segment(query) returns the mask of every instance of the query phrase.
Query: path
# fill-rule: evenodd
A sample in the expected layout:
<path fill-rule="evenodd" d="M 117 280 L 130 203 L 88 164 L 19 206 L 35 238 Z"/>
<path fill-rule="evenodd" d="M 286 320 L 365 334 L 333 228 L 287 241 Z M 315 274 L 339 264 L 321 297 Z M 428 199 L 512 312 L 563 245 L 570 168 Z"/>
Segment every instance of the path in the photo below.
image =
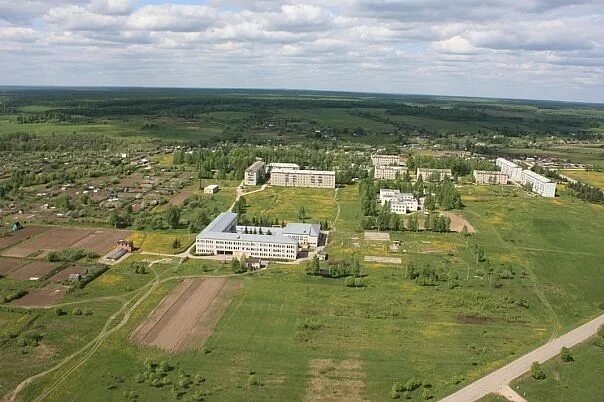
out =
<path fill-rule="evenodd" d="M 476 381 L 451 395 L 442 399 L 441 402 L 468 402 L 477 400 L 491 393 L 499 393 L 506 390 L 506 386 L 512 381 L 529 371 L 533 362 L 538 362 L 542 363 L 558 355 L 562 347 L 571 347 L 584 341 L 596 334 L 600 326 L 604 325 L 604 313 L 594 319 L 526 354 L 514 361 L 486 376 Z"/>
<path fill-rule="evenodd" d="M 251 194 L 252 194 L 266 190 L 267 184 L 263 184 L 260 189 L 255 190 L 248 192 L 243 192 L 242 187 L 243 185 L 244 187 L 244 182 L 243 180 L 237 188 L 237 193 L 235 201 L 232 204 L 229 209 L 229 211 L 232 211 L 235 205 L 239 200 L 241 196 L 245 196 Z"/>

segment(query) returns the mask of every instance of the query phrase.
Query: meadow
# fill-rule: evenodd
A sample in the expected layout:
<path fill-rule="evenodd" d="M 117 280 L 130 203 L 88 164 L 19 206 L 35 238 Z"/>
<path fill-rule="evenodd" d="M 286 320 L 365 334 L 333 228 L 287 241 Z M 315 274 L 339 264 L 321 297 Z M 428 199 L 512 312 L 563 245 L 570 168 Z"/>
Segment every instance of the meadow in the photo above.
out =
<path fill-rule="evenodd" d="M 604 189 L 604 172 L 594 171 L 568 170 L 562 170 L 561 173 L 569 177 L 574 179 L 601 189 Z"/>

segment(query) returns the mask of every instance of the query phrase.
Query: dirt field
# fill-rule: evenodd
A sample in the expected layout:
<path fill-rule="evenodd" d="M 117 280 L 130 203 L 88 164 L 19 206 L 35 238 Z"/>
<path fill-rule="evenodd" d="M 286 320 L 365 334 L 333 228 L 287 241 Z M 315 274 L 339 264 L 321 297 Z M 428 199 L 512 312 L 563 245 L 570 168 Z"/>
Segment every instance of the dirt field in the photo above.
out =
<path fill-rule="evenodd" d="M 362 394 L 365 387 L 364 379 L 365 377 L 361 362 L 357 360 L 349 360 L 335 361 L 331 359 L 314 359 L 309 362 L 310 369 L 310 373 L 306 388 L 305 401 L 364 401 Z"/>
<path fill-rule="evenodd" d="M 367 231 L 365 232 L 364 233 L 364 239 L 370 241 L 389 241 L 390 239 L 390 234 L 387 232 L 375 232 Z"/>
<path fill-rule="evenodd" d="M 11 304 L 22 306 L 44 306 L 56 304 L 65 294 L 68 288 L 67 286 L 49 285 L 39 289 L 29 289 L 28 294 L 14 301 Z"/>
<path fill-rule="evenodd" d="M 51 229 L 50 227 L 38 226 L 27 226 L 22 229 L 7 236 L 0 237 L 0 249 L 3 249 L 13 245 L 19 242 L 40 234 L 47 231 Z"/>
<path fill-rule="evenodd" d="M 87 236 L 68 247 L 75 248 L 84 248 L 96 251 L 100 255 L 104 254 L 115 248 L 116 242 L 119 240 L 126 239 L 132 233 L 131 231 L 113 230 L 95 230 Z"/>
<path fill-rule="evenodd" d="M 128 231 L 108 230 L 98 230 L 81 228 L 63 227 L 57 227 L 49 230 L 31 239 L 22 242 L 4 251 L 2 255 L 13 257 L 23 258 L 29 256 L 37 258 L 43 258 L 46 252 L 53 250 L 61 250 L 67 248 L 80 247 L 93 250 L 100 254 L 107 252 L 112 248 L 116 241 L 129 236 L 132 233 Z"/>
<path fill-rule="evenodd" d="M 60 271 L 51 277 L 50 276 L 50 281 L 55 282 L 61 282 L 68 279 L 70 274 L 78 274 L 82 275 L 86 272 L 86 268 L 82 266 L 72 266 L 64 269 Z"/>
<path fill-rule="evenodd" d="M 148 346 L 154 346 L 170 352 L 176 352 L 185 349 L 200 348 L 210 335 L 230 301 L 231 296 L 240 285 L 236 283 L 231 283 L 225 278 L 209 278 L 207 279 L 189 279 L 184 281 L 168 295 L 163 300 L 139 326 L 130 337 L 137 343 Z"/>
<path fill-rule="evenodd" d="M 169 200 L 169 204 L 180 207 L 184 202 L 187 198 L 193 194 L 191 191 L 183 191 L 178 194 Z"/>
<path fill-rule="evenodd" d="M 475 229 L 465 217 L 449 212 L 445 212 L 444 215 L 448 217 L 451 221 L 450 229 L 451 231 L 461 233 L 465 225 L 469 234 L 477 233 Z"/>
<path fill-rule="evenodd" d="M 40 278 L 47 274 L 57 266 L 48 262 L 36 261 L 25 265 L 11 272 L 9 272 L 6 276 L 11 279 L 28 280 L 32 277 Z"/>
<path fill-rule="evenodd" d="M 401 258 L 399 257 L 391 257 L 371 256 L 365 256 L 364 259 L 365 262 L 385 263 L 388 264 L 401 264 Z"/>
<path fill-rule="evenodd" d="M 1 276 L 5 276 L 9 273 L 24 265 L 28 262 L 27 260 L 15 259 L 4 258 L 0 258 L 0 274 Z"/>

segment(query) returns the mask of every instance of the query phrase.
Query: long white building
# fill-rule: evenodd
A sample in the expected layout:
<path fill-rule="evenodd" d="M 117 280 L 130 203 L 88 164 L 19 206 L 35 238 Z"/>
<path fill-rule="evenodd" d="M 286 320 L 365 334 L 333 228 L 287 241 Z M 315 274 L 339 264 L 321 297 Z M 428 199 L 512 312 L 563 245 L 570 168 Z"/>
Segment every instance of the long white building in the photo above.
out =
<path fill-rule="evenodd" d="M 266 172 L 269 173 L 275 168 L 280 169 L 286 169 L 299 170 L 300 168 L 299 164 L 293 163 L 273 162 L 268 164 L 266 168 Z"/>
<path fill-rule="evenodd" d="M 473 175 L 476 184 L 480 185 L 484 184 L 505 185 L 508 181 L 508 177 L 505 173 L 497 171 L 473 170 Z"/>
<path fill-rule="evenodd" d="M 256 185 L 264 179 L 266 169 L 264 161 L 256 161 L 245 170 L 245 174 L 244 181 L 245 185 Z"/>
<path fill-rule="evenodd" d="M 451 169 L 446 169 L 424 168 L 417 168 L 417 172 L 416 175 L 418 180 L 421 177 L 423 181 L 432 181 L 433 179 L 437 179 L 437 181 L 443 181 L 452 178 L 452 174 Z"/>
<path fill-rule="evenodd" d="M 335 188 L 335 171 L 326 171 L 304 170 L 277 168 L 271 169 L 270 184 L 275 186 L 298 187 L 331 188 Z"/>
<path fill-rule="evenodd" d="M 379 200 L 382 206 L 389 204 L 390 212 L 398 214 L 406 214 L 410 212 L 414 212 L 419 210 L 419 202 L 412 193 L 402 193 L 398 190 L 386 189 L 380 189 Z"/>
<path fill-rule="evenodd" d="M 398 165 L 401 163 L 401 159 L 400 155 L 391 155 L 373 154 L 375 155 L 371 155 L 372 164 L 375 166 L 387 166 Z"/>
<path fill-rule="evenodd" d="M 513 162 L 503 158 L 496 158 L 496 166 L 500 168 L 501 172 L 507 175 L 510 180 L 517 182 L 521 181 L 522 168 Z"/>
<path fill-rule="evenodd" d="M 374 166 L 374 179 L 393 180 L 407 172 L 407 167 L 405 166 L 384 165 Z"/>
<path fill-rule="evenodd" d="M 200 255 L 217 255 L 221 254 L 269 259 L 288 260 L 296 260 L 298 253 L 299 247 L 318 247 L 321 237 L 319 224 L 290 223 L 285 228 L 238 226 L 238 214 L 230 212 L 224 212 L 211 222 L 196 238 L 196 253 Z"/>
<path fill-rule="evenodd" d="M 544 197 L 555 197 L 556 189 L 556 183 L 549 179 L 530 170 L 523 170 L 521 174 L 521 183 L 524 185 L 531 185 L 532 191 Z"/>

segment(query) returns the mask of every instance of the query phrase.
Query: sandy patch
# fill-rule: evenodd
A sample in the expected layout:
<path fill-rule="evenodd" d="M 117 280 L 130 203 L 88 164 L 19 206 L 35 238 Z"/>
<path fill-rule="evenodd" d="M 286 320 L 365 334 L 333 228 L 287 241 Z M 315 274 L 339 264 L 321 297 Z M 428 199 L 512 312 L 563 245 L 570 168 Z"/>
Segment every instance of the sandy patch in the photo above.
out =
<path fill-rule="evenodd" d="M 365 388 L 365 374 L 362 368 L 362 362 L 354 359 L 338 361 L 330 359 L 314 359 L 309 362 L 309 376 L 306 387 L 306 393 L 304 401 L 362 401 L 366 400 L 362 395 Z"/>

